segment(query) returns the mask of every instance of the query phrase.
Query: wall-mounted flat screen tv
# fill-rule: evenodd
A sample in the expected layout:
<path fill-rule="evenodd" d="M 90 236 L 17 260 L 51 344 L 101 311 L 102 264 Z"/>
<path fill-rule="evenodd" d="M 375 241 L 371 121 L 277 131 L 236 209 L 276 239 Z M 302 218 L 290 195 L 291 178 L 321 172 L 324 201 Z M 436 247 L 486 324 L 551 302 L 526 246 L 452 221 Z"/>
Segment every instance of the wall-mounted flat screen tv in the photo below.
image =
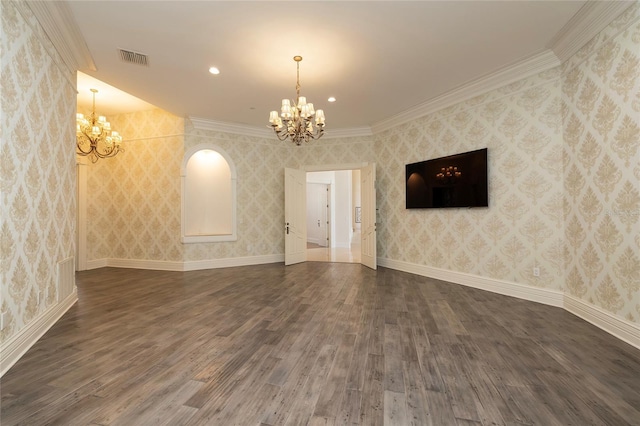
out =
<path fill-rule="evenodd" d="M 406 209 L 437 208 L 488 207 L 488 191 L 487 148 L 478 150 L 419 162 L 406 165 Z"/>

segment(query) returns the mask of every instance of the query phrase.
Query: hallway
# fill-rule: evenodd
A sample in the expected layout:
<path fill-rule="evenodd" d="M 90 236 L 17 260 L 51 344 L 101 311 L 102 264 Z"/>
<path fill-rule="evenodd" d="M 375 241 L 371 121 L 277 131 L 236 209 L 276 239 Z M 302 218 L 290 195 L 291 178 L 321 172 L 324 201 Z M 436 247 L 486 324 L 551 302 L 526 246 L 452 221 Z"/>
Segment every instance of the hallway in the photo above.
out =
<path fill-rule="evenodd" d="M 322 262 L 355 263 L 361 263 L 361 253 L 360 232 L 355 232 L 351 240 L 350 248 L 337 248 L 323 247 L 313 243 L 307 242 L 307 261 Z"/>

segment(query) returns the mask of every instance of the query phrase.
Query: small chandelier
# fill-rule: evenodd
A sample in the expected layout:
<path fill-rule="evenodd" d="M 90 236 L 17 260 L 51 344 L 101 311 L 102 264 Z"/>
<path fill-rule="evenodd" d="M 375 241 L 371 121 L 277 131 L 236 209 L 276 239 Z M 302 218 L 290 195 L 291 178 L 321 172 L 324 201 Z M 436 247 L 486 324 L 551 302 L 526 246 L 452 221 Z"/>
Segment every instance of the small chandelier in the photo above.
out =
<path fill-rule="evenodd" d="M 277 111 L 271 111 L 269 121 L 279 140 L 283 141 L 288 138 L 294 143 L 299 146 L 303 141 L 308 143 L 312 139 L 319 139 L 324 133 L 325 118 L 323 110 L 320 109 L 316 111 L 312 103 L 307 103 L 306 98 L 300 96 L 299 68 L 299 64 L 302 59 L 301 55 L 293 58 L 297 65 L 296 101 L 291 103 L 289 99 L 282 99 L 281 113 L 279 117 Z M 315 127 L 312 121 L 315 114 Z"/>
<path fill-rule="evenodd" d="M 458 166 L 451 166 L 447 167 L 443 167 L 440 172 L 436 174 L 436 178 L 440 181 L 446 183 L 455 183 L 462 174 L 462 172 L 458 170 Z"/>
<path fill-rule="evenodd" d="M 83 156 L 89 156 L 94 164 L 100 158 L 106 158 L 113 157 L 124 150 L 121 146 L 122 138 L 116 131 L 112 131 L 110 125 L 105 116 L 97 116 L 95 110 L 95 94 L 99 91 L 93 88 L 89 90 L 93 93 L 93 108 L 89 118 L 85 118 L 83 114 L 77 113 L 77 154 Z"/>

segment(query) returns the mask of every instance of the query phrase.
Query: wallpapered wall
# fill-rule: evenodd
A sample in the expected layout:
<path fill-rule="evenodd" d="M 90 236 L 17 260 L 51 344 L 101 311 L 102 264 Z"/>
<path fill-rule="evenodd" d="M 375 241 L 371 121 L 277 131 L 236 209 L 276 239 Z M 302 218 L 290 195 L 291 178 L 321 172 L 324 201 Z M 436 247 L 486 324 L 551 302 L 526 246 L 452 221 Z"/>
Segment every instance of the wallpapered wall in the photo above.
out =
<path fill-rule="evenodd" d="M 274 138 L 258 138 L 189 128 L 185 140 L 185 149 L 204 143 L 210 143 L 220 147 L 234 160 L 238 178 L 237 214 L 238 220 L 238 240 L 234 242 L 207 244 L 185 244 L 185 261 L 276 254 L 284 254 L 284 167 L 300 168 L 305 165 L 320 165 L 359 162 L 371 157 L 371 140 L 366 138 L 345 140 L 333 139 L 322 140 L 303 147 L 296 147 L 287 142 L 281 142 Z"/>
<path fill-rule="evenodd" d="M 327 139 L 308 147 L 293 147 L 272 138 L 262 138 L 195 129 L 187 122 L 161 110 L 152 110 L 110 117 L 111 125 L 124 136 L 124 154 L 89 165 L 88 180 L 89 191 L 87 203 L 88 229 L 88 260 L 111 258 L 171 261 L 191 261 L 277 254 L 284 253 L 284 168 L 308 165 L 353 163 L 372 160 L 371 138 Z M 225 151 L 234 161 L 238 177 L 237 200 L 238 240 L 233 242 L 186 244 L 180 243 L 180 170 L 184 152 L 193 146 L 206 143 L 215 145 Z"/>
<path fill-rule="evenodd" d="M 73 143 L 75 135 L 73 120 L 75 113 L 75 75 L 67 69 L 30 11 L 24 4 L 2 1 L 0 12 L 2 21 L 0 42 L 2 138 L 0 170 L 2 196 L 0 233 L 1 311 L 4 315 L 5 327 L 0 333 L 0 341 L 4 342 L 31 323 L 39 315 L 57 304 L 55 271 L 56 263 L 74 255 L 75 221 L 75 160 Z"/>
<path fill-rule="evenodd" d="M 630 320 L 640 323 L 640 172 L 640 7 L 636 6 L 630 9 L 563 65 L 562 96 L 564 131 L 564 179 L 566 214 L 566 258 L 567 262 L 566 289 L 569 294 Z"/>
<path fill-rule="evenodd" d="M 562 206 L 562 130 L 560 112 L 560 69 L 554 69 L 461 103 L 376 135 L 375 144 L 378 166 L 379 240 L 386 242 L 378 247 L 380 257 L 558 290 L 562 288 L 563 213 Z M 405 210 L 405 164 L 477 149 L 488 147 L 489 177 L 489 208 L 416 210 Z M 540 277 L 533 277 L 533 266 L 540 267 Z"/>
<path fill-rule="evenodd" d="M 378 166 L 379 226 L 379 257 L 464 272 L 563 291 L 633 322 L 640 322 L 640 198 L 637 187 L 640 176 L 639 145 L 640 131 L 640 30 L 638 6 L 633 6 L 561 67 L 515 83 L 379 134 L 374 138 Z M 490 191 L 489 209 L 404 211 L 404 163 L 481 148 L 489 147 Z M 540 278 L 533 277 L 533 265 L 540 266 Z"/>
<path fill-rule="evenodd" d="M 185 142 L 185 150 L 200 144 L 213 144 L 226 152 L 235 164 L 237 176 L 237 241 L 217 243 L 184 244 L 184 261 L 191 261 L 276 254 L 283 253 L 284 240 L 281 232 L 284 212 L 283 183 L 283 169 L 286 164 L 288 152 L 279 141 L 212 131 L 195 129 L 189 124 L 186 129 Z"/>
<path fill-rule="evenodd" d="M 89 190 L 87 196 L 87 260 L 108 258 L 182 261 L 183 248 L 180 239 L 180 170 L 183 147 L 184 120 L 160 110 L 150 110 L 108 117 L 113 126 L 124 138 L 123 147 L 126 151 L 113 158 L 101 160 L 94 164 L 88 164 L 87 182 Z"/>

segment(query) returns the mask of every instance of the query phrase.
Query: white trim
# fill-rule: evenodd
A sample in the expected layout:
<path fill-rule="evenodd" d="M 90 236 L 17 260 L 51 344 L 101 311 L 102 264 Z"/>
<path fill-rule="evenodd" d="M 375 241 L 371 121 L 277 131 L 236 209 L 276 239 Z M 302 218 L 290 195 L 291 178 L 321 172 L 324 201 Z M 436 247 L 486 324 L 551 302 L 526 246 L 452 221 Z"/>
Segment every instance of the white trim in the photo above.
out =
<path fill-rule="evenodd" d="M 186 169 L 190 158 L 196 153 L 202 150 L 211 150 L 215 151 L 221 155 L 229 165 L 232 179 L 236 179 L 237 175 L 235 164 L 232 160 L 231 156 L 227 153 L 224 149 L 217 145 L 212 143 L 206 142 L 193 146 L 186 150 L 183 159 L 181 166 L 181 176 L 184 177 L 186 176 Z"/>
<path fill-rule="evenodd" d="M 80 271 L 87 270 L 87 173 L 88 157 L 76 157 L 76 180 L 77 184 L 76 193 L 76 211 L 77 215 L 76 222 L 77 227 L 76 232 L 76 261 L 75 270 Z"/>
<path fill-rule="evenodd" d="M 179 261 L 168 261 L 150 260 L 128 259 L 110 258 L 106 260 L 106 266 L 120 268 L 142 269 L 168 271 L 183 271 L 183 262 Z"/>
<path fill-rule="evenodd" d="M 65 313 L 69 310 L 78 299 L 76 290 L 74 288 L 74 292 L 68 296 L 62 301 L 41 314 L 34 320 L 14 335 L 0 345 L 0 377 L 4 375 Z"/>
<path fill-rule="evenodd" d="M 623 341 L 639 349 L 640 349 L 640 326 L 605 311 L 598 307 L 576 298 L 565 293 L 564 298 L 564 308 L 569 312 L 579 317 Z"/>
<path fill-rule="evenodd" d="M 525 79 L 539 73 L 560 66 L 560 61 L 551 49 L 539 53 L 502 68 L 492 73 L 482 76 L 421 104 L 395 115 L 377 122 L 371 126 L 374 134 L 384 131 L 435 112 L 439 110 L 514 82 Z"/>
<path fill-rule="evenodd" d="M 86 265 L 86 270 L 99 269 L 97 268 L 107 267 L 108 265 L 108 260 L 107 258 L 103 258 L 101 259 L 87 260 Z"/>
<path fill-rule="evenodd" d="M 339 138 L 345 138 L 366 137 L 374 135 L 370 126 L 363 126 L 363 127 L 331 129 L 331 128 L 325 130 L 325 132 L 322 138 L 323 140 Z"/>
<path fill-rule="evenodd" d="M 89 264 L 89 269 L 95 269 L 103 267 L 109 267 L 152 270 L 171 271 L 187 271 L 207 269 L 214 269 L 227 267 L 246 266 L 263 264 L 284 262 L 284 254 L 272 254 L 266 255 L 203 260 L 193 261 L 164 261 L 156 260 L 128 259 L 108 258 L 90 261 Z"/>
<path fill-rule="evenodd" d="M 284 262 L 284 254 L 273 254 L 271 255 L 254 256 L 216 259 L 212 259 L 196 261 L 185 261 L 183 267 L 183 271 L 188 271 L 208 269 L 213 269 L 231 267 L 245 266 Z"/>
<path fill-rule="evenodd" d="M 359 163 L 350 163 L 336 164 L 314 165 L 307 165 L 302 168 L 305 172 L 335 171 L 348 170 L 354 170 L 361 169 L 370 163 L 364 162 Z"/>
<path fill-rule="evenodd" d="M 233 123 L 218 121 L 200 117 L 188 116 L 195 129 L 221 132 L 249 136 L 265 138 L 269 138 L 274 135 L 272 130 L 271 130 L 265 125 L 264 130 L 263 128 L 237 123 Z"/>
<path fill-rule="evenodd" d="M 220 132 L 271 139 L 276 139 L 273 130 L 267 125 L 263 128 L 244 124 L 219 121 L 200 117 L 188 116 L 195 129 Z M 326 129 L 322 139 L 347 138 L 369 136 L 373 135 L 371 127 L 367 126 L 350 128 L 340 129 Z"/>
<path fill-rule="evenodd" d="M 83 36 L 81 31 L 67 2 L 53 1 L 30 1 L 26 3 L 38 21 L 40 25 L 49 38 L 51 42 L 69 70 L 74 73 L 78 70 L 87 70 L 96 71 L 96 67 L 89 49 Z"/>
<path fill-rule="evenodd" d="M 475 275 L 405 262 L 390 259 L 378 258 L 378 265 L 392 269 L 467 286 L 521 299 L 540 303 L 557 307 L 563 307 L 563 293 L 560 291 L 534 287 L 522 284 Z"/>
<path fill-rule="evenodd" d="M 604 29 L 616 18 L 632 5 L 637 2 L 633 1 L 588 1 L 565 25 L 553 38 L 548 45 L 555 53 L 558 58 L 563 62 L 572 57 L 581 48 L 585 45 Z"/>

